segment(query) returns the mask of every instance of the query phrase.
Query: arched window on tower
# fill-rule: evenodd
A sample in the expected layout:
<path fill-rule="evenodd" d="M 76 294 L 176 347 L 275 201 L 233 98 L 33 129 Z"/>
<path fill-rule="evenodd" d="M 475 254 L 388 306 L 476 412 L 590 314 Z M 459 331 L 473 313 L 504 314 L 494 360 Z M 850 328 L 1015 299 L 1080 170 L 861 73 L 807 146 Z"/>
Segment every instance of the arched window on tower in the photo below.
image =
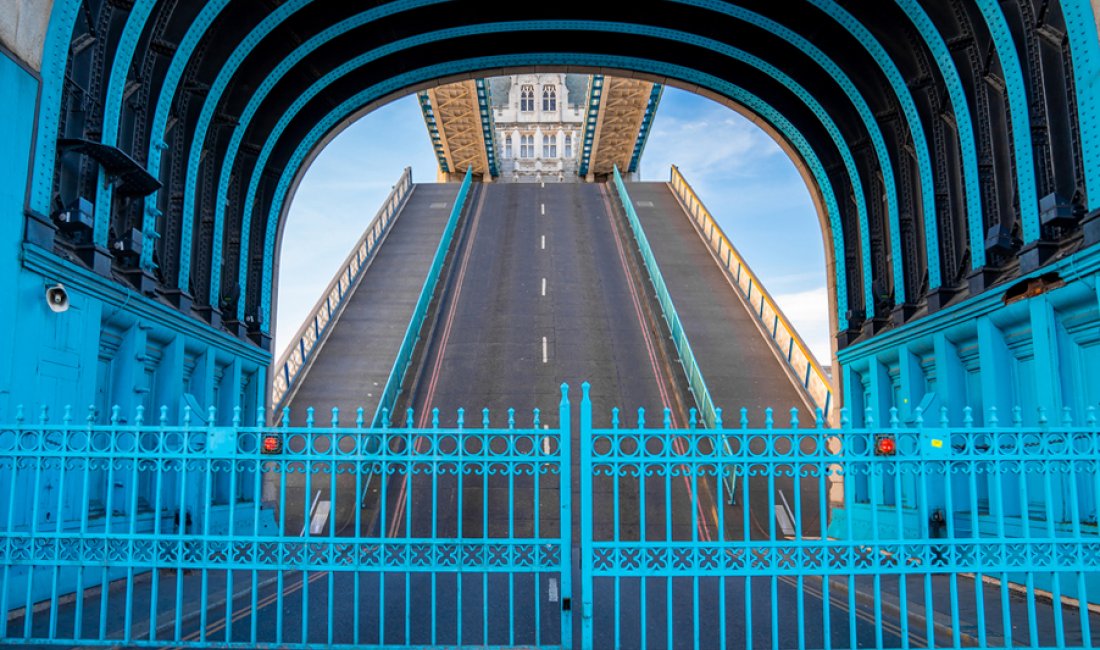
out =
<path fill-rule="evenodd" d="M 557 149 L 556 138 L 551 135 L 543 135 L 543 158 L 557 158 Z"/>
<path fill-rule="evenodd" d="M 564 157 L 568 159 L 573 157 L 573 137 L 572 133 L 566 133 L 564 137 Z"/>
<path fill-rule="evenodd" d="M 531 112 L 535 110 L 534 97 L 534 85 L 525 85 L 521 87 L 520 100 L 520 110 L 523 112 Z"/>
<path fill-rule="evenodd" d="M 533 135 L 520 135 L 520 158 L 532 158 L 535 156 L 534 137 Z"/>
<path fill-rule="evenodd" d="M 542 91 L 542 111 L 556 111 L 556 88 L 551 85 L 544 85 Z"/>

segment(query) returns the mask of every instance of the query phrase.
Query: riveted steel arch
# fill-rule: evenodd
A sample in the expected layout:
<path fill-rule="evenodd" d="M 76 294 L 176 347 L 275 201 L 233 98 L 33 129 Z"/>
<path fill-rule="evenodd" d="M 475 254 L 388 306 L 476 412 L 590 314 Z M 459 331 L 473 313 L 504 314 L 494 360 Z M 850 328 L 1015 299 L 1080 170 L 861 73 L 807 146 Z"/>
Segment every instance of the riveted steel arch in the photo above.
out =
<path fill-rule="evenodd" d="M 753 94 L 719 78 L 699 73 L 689 68 L 629 57 L 608 57 L 557 54 L 543 56 L 543 65 L 589 66 L 646 72 L 700 86 L 726 97 L 768 120 L 776 130 L 784 136 L 802 156 L 817 182 L 826 207 L 834 246 L 843 251 L 843 231 L 837 218 L 839 211 L 838 202 L 824 167 L 811 146 L 792 123 Z M 299 178 L 306 160 L 327 132 L 379 98 L 439 77 L 449 77 L 486 69 L 501 69 L 529 65 L 529 60 L 521 54 L 482 58 L 437 65 L 392 79 L 388 82 L 368 89 L 347 100 L 321 120 L 297 146 L 290 164 L 285 166 L 269 214 L 265 248 L 274 250 L 278 231 L 285 221 L 286 207 L 284 203 L 293 183 Z M 267 314 L 271 308 L 271 288 L 273 284 L 274 255 L 265 255 L 261 299 L 262 313 Z M 847 302 L 844 259 L 836 259 L 836 290 L 840 327 L 847 325 L 842 310 Z"/>
<path fill-rule="evenodd" d="M 268 136 L 249 181 L 242 215 L 241 250 L 248 250 L 250 223 L 260 181 L 259 170 L 264 168 L 275 142 L 291 119 L 314 97 L 321 93 L 332 80 L 378 58 L 421 43 L 460 35 L 541 29 L 543 25 L 505 22 L 466 27 L 425 34 L 395 42 L 355 57 L 324 76 L 299 95 Z M 554 25 L 584 31 L 590 29 L 644 34 L 689 42 L 715 51 L 758 68 L 779 81 L 797 95 L 820 119 L 841 155 L 848 173 L 856 187 L 861 187 L 860 175 L 853 158 L 839 130 L 830 118 L 827 111 L 799 84 L 781 70 L 736 48 L 715 41 L 668 29 L 610 23 L 592 25 L 579 22 L 559 22 Z M 229 172 L 236 154 L 235 150 L 252 116 L 285 69 L 280 65 L 253 97 L 247 109 L 241 116 L 222 169 L 219 196 L 223 196 L 228 187 Z M 891 195 L 888 200 L 892 215 L 892 227 L 897 228 L 896 197 L 893 193 L 893 174 L 882 137 L 866 105 L 853 97 L 871 135 Z M 862 192 L 856 192 L 857 207 L 859 211 L 864 285 L 863 296 L 871 295 L 870 244 L 866 210 Z M 899 252 L 894 257 L 895 277 L 902 286 L 902 257 Z M 240 265 L 238 282 L 243 291 L 247 285 L 245 265 Z M 225 202 L 218 201 L 216 223 L 221 223 Z M 238 301 L 238 315 L 243 317 L 245 300 Z M 265 245 L 265 256 L 274 255 L 274 249 Z M 307 42 L 298 49 L 308 49 L 313 45 Z M 211 293 L 216 291 L 218 283 L 212 282 Z M 874 304 L 868 304 L 868 310 L 872 316 Z M 263 305 L 261 312 L 266 314 L 269 306 Z"/>
<path fill-rule="evenodd" d="M 562 44 L 581 31 L 586 51 L 571 61 L 648 61 L 638 70 L 717 93 L 758 114 L 705 79 L 727 80 L 773 111 L 764 118 L 801 157 L 820 193 L 835 201 L 827 210 L 839 287 L 846 295 L 839 308 L 853 311 L 847 340 L 880 330 L 892 306 L 896 324 L 909 320 L 929 295 L 929 311 L 983 288 L 966 275 L 986 263 L 985 229 L 993 224 L 1022 229 L 1022 245 L 1068 246 L 1073 233 L 1039 224 L 1038 197 L 1063 199 L 1077 216 L 1097 201 L 1097 166 L 1085 164 L 1100 152 L 1099 95 L 1091 83 L 1100 64 L 1094 13 L 1084 0 L 1055 0 L 1039 17 L 1028 3 L 952 0 L 949 7 L 908 0 L 878 10 L 835 0 L 810 0 L 803 12 L 784 12 L 784 7 L 691 0 L 661 4 L 659 12 L 637 12 L 627 21 L 609 7 L 593 7 L 578 16 L 571 7 L 506 7 L 486 21 L 478 5 L 420 0 L 389 3 L 365 11 L 353 6 L 294 0 L 254 12 L 231 0 L 182 5 L 174 0 L 137 0 L 124 7 L 101 0 L 55 0 L 44 45 L 38 133 L 27 207 L 40 216 L 51 215 L 75 193 L 95 200 L 95 244 L 106 244 L 108 228 L 139 226 L 145 237 L 139 267 L 157 273 L 161 288 L 193 293 L 205 319 L 220 309 L 240 319 L 260 307 L 275 250 L 267 242 L 283 211 L 271 211 L 280 180 L 320 117 L 367 86 L 448 63 L 511 55 L 531 66 L 569 58 L 530 52 L 531 33 Z M 137 202 L 113 188 L 91 159 L 57 151 L 58 136 L 85 129 L 77 138 L 127 153 L 166 188 Z M 347 73 L 354 54 L 404 43 L 403 55 L 371 64 L 357 89 Z M 221 299 L 231 276 L 242 293 L 237 302 Z M 1014 265 L 991 274 L 996 283 L 1020 274 Z M 977 171 L 993 154 L 995 182 Z M 930 293 L 943 284 L 949 292 L 933 308 Z M 796 146 L 778 118 L 801 135 L 805 147 Z M 74 106 L 86 106 L 87 124 L 73 121 Z M 74 92 L 65 78 L 69 70 L 78 83 L 90 81 Z M 956 41 L 961 37 L 981 39 L 981 47 Z M 871 330 L 858 330 L 868 316 L 876 319 Z"/>

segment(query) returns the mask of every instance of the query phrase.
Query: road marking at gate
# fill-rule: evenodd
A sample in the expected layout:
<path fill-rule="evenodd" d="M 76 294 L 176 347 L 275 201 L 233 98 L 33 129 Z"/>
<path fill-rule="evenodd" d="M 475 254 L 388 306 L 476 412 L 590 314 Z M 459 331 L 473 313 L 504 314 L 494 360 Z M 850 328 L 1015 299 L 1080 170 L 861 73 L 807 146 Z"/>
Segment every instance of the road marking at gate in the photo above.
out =
<path fill-rule="evenodd" d="M 661 399 L 666 405 L 671 403 L 657 365 L 657 354 L 642 312 L 640 300 L 629 270 L 623 245 L 620 237 L 621 232 L 614 218 L 606 184 L 600 188 L 605 207 L 605 213 L 609 220 L 622 269 L 626 278 L 635 312 L 645 343 L 651 367 Z M 702 500 L 696 497 L 696 492 L 686 470 L 682 475 L 685 486 L 695 504 L 696 528 L 702 541 L 712 541 L 709 523 L 703 508 Z M 675 437 L 672 444 L 677 453 L 684 454 L 687 450 L 681 438 Z M 713 497 L 711 513 L 716 523 L 718 519 Z M 674 425 L 679 419 L 679 415 L 673 412 L 672 417 Z"/>
<path fill-rule="evenodd" d="M 544 297 L 546 294 L 546 278 L 544 277 L 541 281 L 541 295 Z"/>
<path fill-rule="evenodd" d="M 545 215 L 545 204 L 543 203 L 541 204 L 540 205 L 540 211 L 542 215 Z"/>
<path fill-rule="evenodd" d="M 545 235 L 542 235 L 541 238 L 541 248 L 544 249 L 545 249 Z"/>
<path fill-rule="evenodd" d="M 544 364 L 548 362 L 548 344 L 547 337 L 543 336 L 542 339 L 542 361 Z"/>
<path fill-rule="evenodd" d="M 554 603 L 558 602 L 559 598 L 558 582 L 556 578 L 549 578 L 548 592 L 548 596 L 549 602 Z"/>
<path fill-rule="evenodd" d="M 775 504 L 775 512 L 782 531 L 784 535 L 791 536 L 795 535 L 795 522 L 794 515 L 782 490 L 777 490 L 779 496 L 781 500 L 781 504 Z"/>

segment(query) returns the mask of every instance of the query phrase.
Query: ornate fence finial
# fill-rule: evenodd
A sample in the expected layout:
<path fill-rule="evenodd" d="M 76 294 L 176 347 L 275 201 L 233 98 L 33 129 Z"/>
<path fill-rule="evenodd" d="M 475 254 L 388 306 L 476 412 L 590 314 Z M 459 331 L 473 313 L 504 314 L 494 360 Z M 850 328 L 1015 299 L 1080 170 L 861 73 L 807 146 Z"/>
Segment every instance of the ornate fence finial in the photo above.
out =
<path fill-rule="evenodd" d="M 865 407 L 865 416 L 864 426 L 867 428 L 872 428 L 874 425 L 874 409 L 871 407 Z"/>
<path fill-rule="evenodd" d="M 987 422 L 990 427 L 996 427 L 999 423 L 997 407 L 995 405 L 991 405 L 988 411 Z"/>
<path fill-rule="evenodd" d="M 364 407 L 358 407 L 356 413 L 356 417 L 355 424 L 356 428 L 362 428 L 364 423 Z"/>
<path fill-rule="evenodd" d="M 145 406 L 138 404 L 135 409 L 135 426 L 141 427 L 144 423 L 144 416 Z"/>
<path fill-rule="evenodd" d="M 512 431 L 515 427 L 515 409 L 511 407 L 507 410 L 508 414 L 508 429 Z"/>
<path fill-rule="evenodd" d="M 846 406 L 840 409 L 840 423 L 842 428 L 848 428 L 851 422 L 849 410 Z"/>
<path fill-rule="evenodd" d="M 431 425 L 434 430 L 439 428 L 439 407 L 433 407 L 432 412 Z"/>
<path fill-rule="evenodd" d="M 240 405 L 235 405 L 233 412 L 232 425 L 235 427 L 241 427 L 241 409 Z"/>
<path fill-rule="evenodd" d="M 464 419 L 465 409 L 460 406 L 457 410 L 456 418 L 457 428 L 461 430 L 464 426 Z"/>
<path fill-rule="evenodd" d="M 773 415 L 773 410 L 771 407 L 765 408 L 765 429 L 772 429 L 774 424 Z"/>
<path fill-rule="evenodd" d="M 824 428 L 824 413 L 822 408 L 816 407 L 814 410 L 814 422 L 815 428 Z"/>
<path fill-rule="evenodd" d="M 799 428 L 799 410 L 795 407 L 790 408 L 790 426 L 793 430 Z"/>
<path fill-rule="evenodd" d="M 120 421 L 120 406 L 116 404 L 112 409 L 110 421 L 113 426 L 117 426 Z"/>
<path fill-rule="evenodd" d="M 1073 427 L 1073 420 L 1071 408 L 1068 406 L 1064 406 L 1063 409 L 1062 421 L 1062 425 L 1066 427 Z"/>
<path fill-rule="evenodd" d="M 406 409 L 406 418 L 405 425 L 406 423 L 406 428 L 410 429 L 414 428 L 414 410 L 411 406 Z"/>
<path fill-rule="evenodd" d="M 948 409 L 946 406 L 941 406 L 940 411 L 940 426 L 944 428 L 948 427 L 950 423 Z"/>
<path fill-rule="evenodd" d="M 619 417 L 620 409 L 617 407 L 613 407 L 612 410 L 612 421 L 611 419 L 613 429 L 618 429 L 620 424 Z"/>
<path fill-rule="evenodd" d="M 71 405 L 66 405 L 64 408 L 62 421 L 65 426 L 71 425 L 72 415 L 72 410 Z"/>
<path fill-rule="evenodd" d="M 637 429 L 645 429 L 645 409 L 639 406 L 637 413 Z"/>
<path fill-rule="evenodd" d="M 533 428 L 537 429 L 540 425 L 540 409 L 536 407 L 533 410 Z"/>
<path fill-rule="evenodd" d="M 1022 408 L 1018 405 L 1013 407 L 1012 412 L 1012 420 L 1013 426 L 1018 427 L 1022 425 Z"/>
<path fill-rule="evenodd" d="M 485 407 L 482 410 L 482 422 L 483 428 L 488 429 L 490 426 L 490 413 L 489 408 Z"/>
<path fill-rule="evenodd" d="M 742 429 L 747 429 L 749 424 L 748 415 L 748 411 L 747 407 L 740 407 L 740 419 L 739 424 Z"/>
<path fill-rule="evenodd" d="M 722 411 L 721 407 L 715 407 L 715 423 L 714 425 L 717 430 L 723 428 Z"/>
<path fill-rule="evenodd" d="M 389 408 L 385 406 L 382 410 L 381 425 L 382 429 L 388 429 L 390 424 Z"/>
<path fill-rule="evenodd" d="M 697 427 L 697 409 L 693 407 L 689 409 L 689 428 L 694 429 Z M 668 411 L 667 406 L 665 411 Z"/>
<path fill-rule="evenodd" d="M 314 424 L 314 415 L 315 409 L 311 406 L 307 408 L 306 428 L 312 428 Z"/>
<path fill-rule="evenodd" d="M 966 406 L 963 410 L 964 414 L 963 421 L 964 426 L 968 428 L 972 427 L 974 422 L 972 410 L 971 406 Z"/>

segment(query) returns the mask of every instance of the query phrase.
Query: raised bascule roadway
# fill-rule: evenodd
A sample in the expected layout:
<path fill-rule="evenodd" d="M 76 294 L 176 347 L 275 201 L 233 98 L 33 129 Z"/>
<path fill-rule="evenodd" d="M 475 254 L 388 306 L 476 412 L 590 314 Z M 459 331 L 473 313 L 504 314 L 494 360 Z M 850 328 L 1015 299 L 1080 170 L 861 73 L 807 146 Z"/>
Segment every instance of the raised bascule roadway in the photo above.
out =
<path fill-rule="evenodd" d="M 7 647 L 482 647 L 487 648 L 1100 647 L 1100 8 L 1088 0 L 663 0 L 630 4 L 397 0 L 381 3 L 223 0 L 10 0 L 0 4 L 0 441 L 0 645 Z M 831 359 L 815 359 L 738 248 L 676 166 L 665 183 L 638 180 L 645 146 L 666 87 L 696 92 L 746 116 L 778 144 L 804 179 L 824 242 Z M 289 205 L 318 151 L 364 113 L 414 94 L 436 157 L 435 183 L 415 183 L 406 169 L 282 355 L 273 354 L 280 254 Z"/>

